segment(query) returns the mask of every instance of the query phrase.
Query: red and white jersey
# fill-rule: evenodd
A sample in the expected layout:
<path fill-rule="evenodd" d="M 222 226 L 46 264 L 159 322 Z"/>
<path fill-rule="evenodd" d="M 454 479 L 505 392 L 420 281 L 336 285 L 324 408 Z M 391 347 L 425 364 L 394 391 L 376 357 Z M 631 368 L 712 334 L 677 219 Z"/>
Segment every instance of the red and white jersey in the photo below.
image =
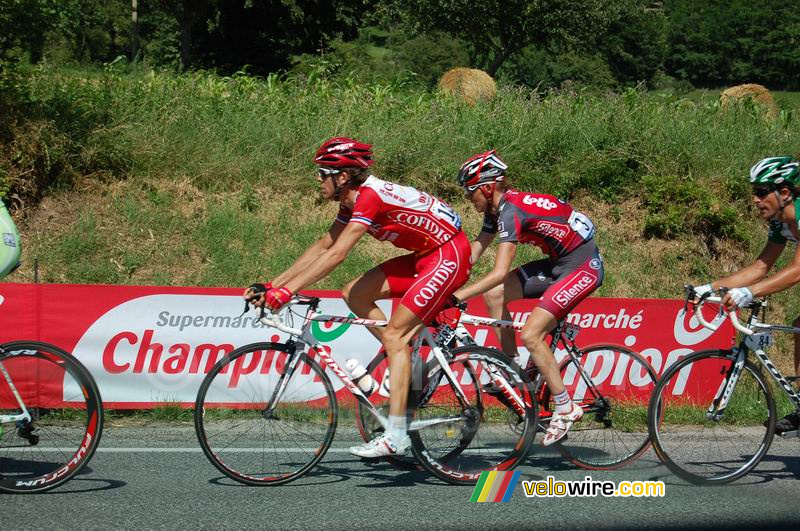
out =
<path fill-rule="evenodd" d="M 493 234 L 499 232 L 499 242 L 532 243 L 540 248 L 553 259 L 567 254 L 594 236 L 595 228 L 587 216 L 574 210 L 568 203 L 551 195 L 527 193 L 509 189 L 503 195 L 498 208 L 497 216 L 485 215 L 482 231 Z"/>
<path fill-rule="evenodd" d="M 369 234 L 381 241 L 387 241 L 400 248 L 418 252 L 427 251 L 437 248 L 451 239 L 460 232 L 462 223 L 460 216 L 448 205 L 437 198 L 411 187 L 403 186 L 381 180 L 371 175 L 360 188 L 353 209 L 341 205 L 336 221 L 340 223 L 359 223 L 367 226 Z"/>

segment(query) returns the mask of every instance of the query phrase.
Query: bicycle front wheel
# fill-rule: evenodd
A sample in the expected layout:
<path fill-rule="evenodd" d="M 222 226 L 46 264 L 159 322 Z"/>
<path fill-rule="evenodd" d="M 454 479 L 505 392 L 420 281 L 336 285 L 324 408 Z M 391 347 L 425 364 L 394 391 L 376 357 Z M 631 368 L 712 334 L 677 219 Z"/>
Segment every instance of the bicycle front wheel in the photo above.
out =
<path fill-rule="evenodd" d="M 586 469 L 599 470 L 619 468 L 635 460 L 645 452 L 650 445 L 647 423 L 648 404 L 656 384 L 657 376 L 650 364 L 640 355 L 624 347 L 608 345 L 599 345 L 583 349 L 579 359 L 569 357 L 561 365 L 560 370 L 562 378 L 574 402 L 579 404 L 584 412 L 583 418 L 572 427 L 568 434 L 557 446 L 562 455 L 576 465 Z M 539 421 L 545 429 L 554 408 L 549 388 L 545 388 L 542 397 Z"/>
<path fill-rule="evenodd" d="M 100 395 L 94 379 L 81 363 L 69 353 L 55 346 L 39 342 L 19 341 L 2 345 L 0 352 L 0 491 L 19 493 L 43 492 L 61 485 L 79 473 L 91 459 L 100 440 L 103 424 L 103 410 Z"/>
<path fill-rule="evenodd" d="M 426 364 L 424 383 L 417 404 L 418 409 L 409 429 L 414 454 L 422 465 L 436 477 L 453 484 L 475 484 L 483 471 L 510 470 L 523 461 L 533 439 L 537 415 L 532 383 L 520 369 L 504 355 L 484 347 L 469 346 L 453 349 L 445 371 L 435 359 Z"/>
<path fill-rule="evenodd" d="M 732 373 L 736 357 L 730 350 L 708 350 L 694 353 L 674 364 L 662 375 L 651 399 L 650 414 L 660 405 L 663 411 L 663 419 L 659 425 L 651 415 L 649 422 L 649 429 L 655 451 L 670 471 L 685 480 L 700 485 L 723 484 L 736 480 L 754 468 L 769 449 L 775 429 L 775 402 L 759 368 L 747 361 L 742 368 L 727 405 L 720 414 L 713 405 L 717 395 Z"/>
<path fill-rule="evenodd" d="M 205 378 L 198 392 L 195 407 L 195 430 L 204 453 L 215 466 L 228 477 L 245 484 L 260 486 L 285 484 L 302 476 L 322 459 L 333 441 L 338 415 L 338 410 L 332 384 L 318 363 L 305 353 L 297 352 L 288 345 L 275 343 L 256 343 L 236 349 L 217 363 Z"/>

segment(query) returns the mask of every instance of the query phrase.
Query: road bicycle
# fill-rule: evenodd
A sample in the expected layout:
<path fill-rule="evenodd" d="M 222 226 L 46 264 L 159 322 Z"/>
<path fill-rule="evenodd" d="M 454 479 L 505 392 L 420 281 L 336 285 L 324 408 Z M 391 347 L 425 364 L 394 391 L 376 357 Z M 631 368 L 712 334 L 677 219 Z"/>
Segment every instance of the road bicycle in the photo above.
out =
<path fill-rule="evenodd" d="M 254 343 L 234 350 L 215 365 L 201 384 L 195 404 L 195 429 L 204 454 L 224 475 L 248 485 L 281 485 L 302 477 L 323 458 L 334 440 L 339 414 L 337 396 L 326 369 L 332 372 L 355 401 L 361 419 L 365 411 L 385 430 L 386 416 L 336 362 L 329 347 L 318 342 L 310 331 L 314 321 L 355 324 L 370 327 L 384 327 L 388 322 L 317 313 L 320 298 L 295 295 L 282 314 L 261 314 L 261 322 L 288 335 L 287 341 Z M 413 374 L 409 399 L 410 421 L 408 430 L 413 455 L 422 466 L 438 478 L 453 484 L 475 484 L 484 470 L 511 470 L 524 459 L 535 434 L 536 408 L 532 382 L 513 362 L 495 350 L 476 346 L 449 349 L 449 339 L 424 328 L 415 341 Z M 521 422 L 512 428 L 507 422 L 507 405 L 481 392 L 481 386 L 495 384 L 508 399 L 520 405 Z M 423 343 L 429 350 L 428 361 L 418 354 Z M 303 319 L 300 328 L 293 328 L 294 316 Z M 306 306 L 305 314 L 294 313 L 294 306 Z"/>
<path fill-rule="evenodd" d="M 562 456 L 576 465 L 588 469 L 616 469 L 634 461 L 649 448 L 650 442 L 647 428 L 647 408 L 658 377 L 649 362 L 641 355 L 625 347 L 605 344 L 581 347 L 574 344 L 581 327 L 562 318 L 552 333 L 550 348 L 555 352 L 560 343 L 566 356 L 560 364 L 561 376 L 573 400 L 581 405 L 584 411 L 584 418 L 574 425 L 564 440 L 555 446 Z M 476 340 L 464 325 L 481 326 L 521 330 L 523 323 L 464 314 L 467 306 L 463 303 L 450 312 L 449 324 L 440 323 L 438 333 L 446 339 L 452 336 L 459 344 L 469 348 L 477 346 Z M 537 432 L 544 433 L 555 408 L 550 391 L 536 367 L 530 362 L 525 372 L 534 385 L 536 399 L 539 406 Z M 495 385 L 487 385 L 483 391 L 506 404 L 507 421 L 511 427 L 521 422 L 523 411 L 522 404 L 509 402 Z M 363 409 L 359 416 L 359 426 L 366 441 L 383 428 L 372 421 L 373 417 Z M 386 357 L 382 352 L 368 365 L 367 370 L 376 381 L 385 381 Z M 413 462 L 398 461 L 394 464 L 413 466 Z"/>
<path fill-rule="evenodd" d="M 100 394 L 93 378 L 83 365 L 68 352 L 47 343 L 28 341 L 17 341 L 0 345 L 0 453 L 0 492 L 19 493 L 43 492 L 58 487 L 79 473 L 92 458 L 100 439 L 103 426 L 103 409 Z"/>
<path fill-rule="evenodd" d="M 756 467 L 767 452 L 774 437 L 777 414 L 773 391 L 756 360 L 766 368 L 794 408 L 800 409 L 800 397 L 765 352 L 774 343 L 773 332 L 800 333 L 800 328 L 763 323 L 766 301 L 755 300 L 745 309 L 751 312 L 744 325 L 735 311 L 725 312 L 721 306 L 711 323 L 703 313 L 703 306 L 709 302 L 719 304 L 726 290 L 718 290 L 697 296 L 692 286 L 686 286 L 685 312 L 692 300 L 698 300 L 693 317 L 703 326 L 715 331 L 727 317 L 742 336 L 738 346 L 731 349 L 712 349 L 690 353 L 667 369 L 658 382 L 652 400 L 659 400 L 663 405 L 663 420 L 659 426 L 650 422 L 649 429 L 655 451 L 671 472 L 692 483 L 702 485 L 726 484 L 740 478 Z M 797 431 L 783 435 L 799 435 Z"/>

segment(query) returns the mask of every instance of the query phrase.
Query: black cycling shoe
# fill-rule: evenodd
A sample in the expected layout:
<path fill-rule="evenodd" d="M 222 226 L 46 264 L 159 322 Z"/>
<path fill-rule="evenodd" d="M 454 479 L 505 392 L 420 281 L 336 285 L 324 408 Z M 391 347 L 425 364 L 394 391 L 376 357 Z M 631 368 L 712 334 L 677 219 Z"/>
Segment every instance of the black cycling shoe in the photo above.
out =
<path fill-rule="evenodd" d="M 800 410 L 794 412 L 789 414 L 776 422 L 775 433 L 780 435 L 786 432 L 795 431 L 800 428 Z"/>

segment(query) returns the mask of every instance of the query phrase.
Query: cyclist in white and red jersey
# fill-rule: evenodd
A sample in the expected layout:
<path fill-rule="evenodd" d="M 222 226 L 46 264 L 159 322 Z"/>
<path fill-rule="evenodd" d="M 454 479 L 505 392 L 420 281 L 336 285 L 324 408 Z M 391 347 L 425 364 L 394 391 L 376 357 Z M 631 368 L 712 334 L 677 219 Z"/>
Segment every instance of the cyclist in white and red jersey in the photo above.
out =
<path fill-rule="evenodd" d="M 451 207 L 427 193 L 378 179 L 367 170 L 373 163 L 371 146 L 349 138 L 336 137 L 326 141 L 317 151 L 314 161 L 319 167 L 318 179 L 323 197 L 340 203 L 339 213 L 327 233 L 304 252 L 287 271 L 280 274 L 269 285 L 255 285 L 244 292 L 248 300 L 265 290 L 256 303 L 276 311 L 291 300 L 293 294 L 323 278 L 344 261 L 348 253 L 365 233 L 412 252 L 387 261 L 368 271 L 345 287 L 342 294 L 353 312 L 363 318 L 384 320 L 385 316 L 375 301 L 400 296 L 399 304 L 384 330 L 371 329 L 382 342 L 389 358 L 389 415 L 386 432 L 367 443 L 350 449 L 351 453 L 367 459 L 404 453 L 409 444 L 406 428 L 406 410 L 411 370 L 409 340 L 441 310 L 454 291 L 465 283 L 470 273 L 470 242 L 461 229 L 461 218 Z"/>
<path fill-rule="evenodd" d="M 554 355 L 545 338 L 569 311 L 601 285 L 604 277 L 603 261 L 593 238 L 595 229 L 588 217 L 572 208 L 568 203 L 550 195 L 521 192 L 506 186 L 506 165 L 493 150 L 469 158 L 459 170 L 458 181 L 477 211 L 485 213 L 481 233 L 472 244 L 472 260 L 476 261 L 499 232 L 499 241 L 493 270 L 474 284 L 458 290 L 455 295 L 459 300 L 485 293 L 490 317 L 510 319 L 507 302 L 521 298 L 541 298 L 521 330 L 520 337 L 553 393 L 555 410 L 543 441 L 545 446 L 555 443 L 564 437 L 573 424 L 582 417 L 582 409 L 571 401 L 560 374 Z M 528 263 L 509 272 L 519 243 L 530 243 L 539 247 L 549 258 Z M 513 356 L 517 349 L 513 330 L 499 330 L 502 349 Z"/>
<path fill-rule="evenodd" d="M 728 276 L 694 289 L 698 295 L 723 287 L 732 288 L 724 295 L 723 302 L 728 309 L 745 306 L 751 303 L 754 297 L 760 297 L 785 290 L 797 284 L 800 277 L 800 231 L 800 162 L 792 160 L 791 156 L 767 157 L 750 168 L 749 179 L 752 189 L 752 198 L 760 216 L 769 222 L 767 243 L 755 261 Z M 776 423 L 776 434 L 797 430 L 800 425 L 800 410 L 791 413 Z M 784 268 L 772 276 L 767 277 L 785 248 L 788 240 L 796 244 L 791 262 Z M 795 335 L 794 354 L 794 367 L 796 375 L 800 375 L 800 336 Z M 794 327 L 800 327 L 800 315 L 793 322 Z M 792 380 L 799 380 L 796 376 Z"/>

